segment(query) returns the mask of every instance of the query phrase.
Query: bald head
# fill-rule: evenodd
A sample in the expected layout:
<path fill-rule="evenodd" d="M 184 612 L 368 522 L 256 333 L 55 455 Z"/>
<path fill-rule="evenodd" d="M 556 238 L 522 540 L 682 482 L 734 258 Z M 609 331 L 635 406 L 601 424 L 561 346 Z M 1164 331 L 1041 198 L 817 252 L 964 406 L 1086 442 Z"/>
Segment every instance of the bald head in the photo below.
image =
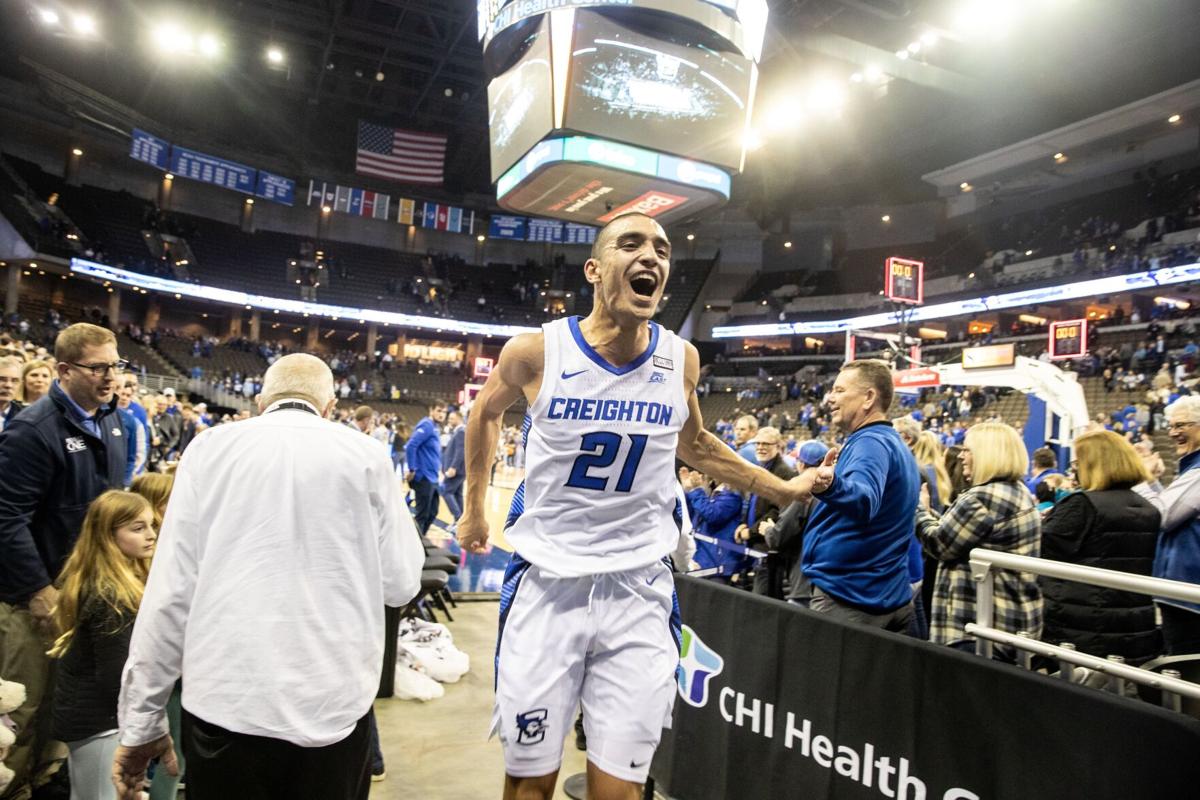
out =
<path fill-rule="evenodd" d="M 260 411 L 278 400 L 293 398 L 307 401 L 324 413 L 331 407 L 335 397 L 333 375 L 326 363 L 314 356 L 302 352 L 281 357 L 267 370 L 263 380 L 263 386 L 259 401 Z"/>
<path fill-rule="evenodd" d="M 665 241 L 666 236 L 661 226 L 649 215 L 639 212 L 628 212 L 619 215 L 608 222 L 597 232 L 590 254 L 591 259 L 600 259 L 606 247 L 613 238 L 617 236 L 634 220 L 650 220 L 658 229 Z"/>

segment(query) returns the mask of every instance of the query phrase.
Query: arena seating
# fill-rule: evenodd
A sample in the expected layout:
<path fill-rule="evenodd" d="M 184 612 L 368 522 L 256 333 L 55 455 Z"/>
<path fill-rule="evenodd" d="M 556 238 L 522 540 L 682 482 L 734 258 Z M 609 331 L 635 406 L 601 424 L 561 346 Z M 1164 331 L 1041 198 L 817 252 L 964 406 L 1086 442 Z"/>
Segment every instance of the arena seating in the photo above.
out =
<path fill-rule="evenodd" d="M 1043 209 L 1012 214 L 951 231 L 930 242 L 851 251 L 842 254 L 834 271 L 765 272 L 736 297 L 737 302 L 761 305 L 762 312 L 738 314 L 730 323 L 777 322 L 779 310 L 771 292 L 789 284 L 806 287 L 800 294 L 822 296 L 861 292 L 864 285 L 881 288 L 881 269 L 887 256 L 901 255 L 926 261 L 926 280 L 948 275 L 978 274 L 963 296 L 1004 287 L 1032 287 L 1044 282 L 1061 282 L 1065 273 L 1121 270 L 1140 245 L 1125 233 L 1153 217 L 1156 239 L 1164 233 L 1195 225 L 1198 220 L 1193 198 L 1200 183 L 1200 169 L 1187 169 L 1161 178 L 1148 172 L 1133 183 Z M 1002 275 L 991 266 L 1018 263 L 1061 256 L 1061 266 Z M 1070 269 L 1074 249 L 1093 248 L 1093 261 L 1081 269 Z M 948 300 L 957 295 L 957 284 L 952 291 L 927 286 L 927 296 Z M 882 309 L 889 305 L 881 299 L 878 309 L 855 307 L 858 313 Z M 1110 257 L 1109 245 L 1117 248 Z"/>
<path fill-rule="evenodd" d="M 135 340 L 126 333 L 118 333 L 118 349 L 122 356 L 128 360 L 136 361 L 145 366 L 148 373 L 181 378 L 185 376 L 181 370 L 171 362 L 171 360 L 158 350 Z"/>

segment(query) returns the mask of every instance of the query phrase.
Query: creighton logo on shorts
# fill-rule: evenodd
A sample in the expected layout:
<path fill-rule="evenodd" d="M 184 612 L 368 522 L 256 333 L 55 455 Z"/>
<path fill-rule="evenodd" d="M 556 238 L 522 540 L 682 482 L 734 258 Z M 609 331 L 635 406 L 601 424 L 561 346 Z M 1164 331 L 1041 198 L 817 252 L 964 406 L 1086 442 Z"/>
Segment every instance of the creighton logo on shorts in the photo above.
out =
<path fill-rule="evenodd" d="M 723 658 L 705 644 L 690 626 L 683 625 L 680 652 L 680 660 L 677 670 L 677 682 L 680 697 L 691 706 L 702 707 L 707 704 L 709 680 L 723 670 Z"/>
<path fill-rule="evenodd" d="M 516 719 L 518 730 L 517 744 L 530 745 L 541 743 L 545 739 L 547 725 L 548 709 L 541 708 L 517 714 Z"/>

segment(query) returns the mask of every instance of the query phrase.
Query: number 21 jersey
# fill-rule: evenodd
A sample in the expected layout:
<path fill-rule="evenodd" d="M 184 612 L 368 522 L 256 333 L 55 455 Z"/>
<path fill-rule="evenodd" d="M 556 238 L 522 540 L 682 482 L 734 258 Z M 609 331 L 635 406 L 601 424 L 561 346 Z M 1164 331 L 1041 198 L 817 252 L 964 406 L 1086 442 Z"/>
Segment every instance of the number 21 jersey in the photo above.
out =
<path fill-rule="evenodd" d="M 545 352 L 543 382 L 526 420 L 526 478 L 515 494 L 505 534 L 518 554 L 541 569 L 565 577 L 633 569 L 656 562 L 674 550 L 680 532 L 673 516 L 676 500 L 675 456 L 679 432 L 689 414 L 684 384 L 684 345 L 680 338 L 651 321 L 649 347 L 631 363 L 617 368 L 585 342 L 576 316 L 544 324 Z"/>

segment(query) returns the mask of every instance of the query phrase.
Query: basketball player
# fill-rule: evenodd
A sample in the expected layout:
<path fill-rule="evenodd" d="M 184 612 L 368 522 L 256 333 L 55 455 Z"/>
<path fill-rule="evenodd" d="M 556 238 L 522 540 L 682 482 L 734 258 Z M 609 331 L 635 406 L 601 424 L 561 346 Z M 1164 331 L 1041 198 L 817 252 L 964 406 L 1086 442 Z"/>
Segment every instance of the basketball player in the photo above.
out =
<path fill-rule="evenodd" d="M 523 394 L 529 405 L 526 452 L 527 478 L 516 492 L 505 533 L 515 550 L 501 592 L 493 731 L 500 735 L 506 766 L 505 800 L 551 798 L 575 708 L 582 701 L 586 728 L 588 796 L 597 800 L 638 799 L 663 727 L 670 723 L 678 658 L 679 619 L 670 568 L 664 559 L 677 546 L 675 458 L 739 489 L 754 492 L 783 507 L 809 493 L 813 470 L 787 483 L 743 459 L 703 427 L 695 392 L 701 366 L 695 347 L 652 322 L 669 275 L 671 246 L 662 227 L 648 215 L 620 215 L 599 231 L 583 271 L 595 294 L 590 316 L 561 319 L 510 340 L 474 404 L 466 435 L 467 497 L 457 536 L 465 549 L 481 553 L 490 533 L 484 514 L 488 474 L 504 411 Z"/>

